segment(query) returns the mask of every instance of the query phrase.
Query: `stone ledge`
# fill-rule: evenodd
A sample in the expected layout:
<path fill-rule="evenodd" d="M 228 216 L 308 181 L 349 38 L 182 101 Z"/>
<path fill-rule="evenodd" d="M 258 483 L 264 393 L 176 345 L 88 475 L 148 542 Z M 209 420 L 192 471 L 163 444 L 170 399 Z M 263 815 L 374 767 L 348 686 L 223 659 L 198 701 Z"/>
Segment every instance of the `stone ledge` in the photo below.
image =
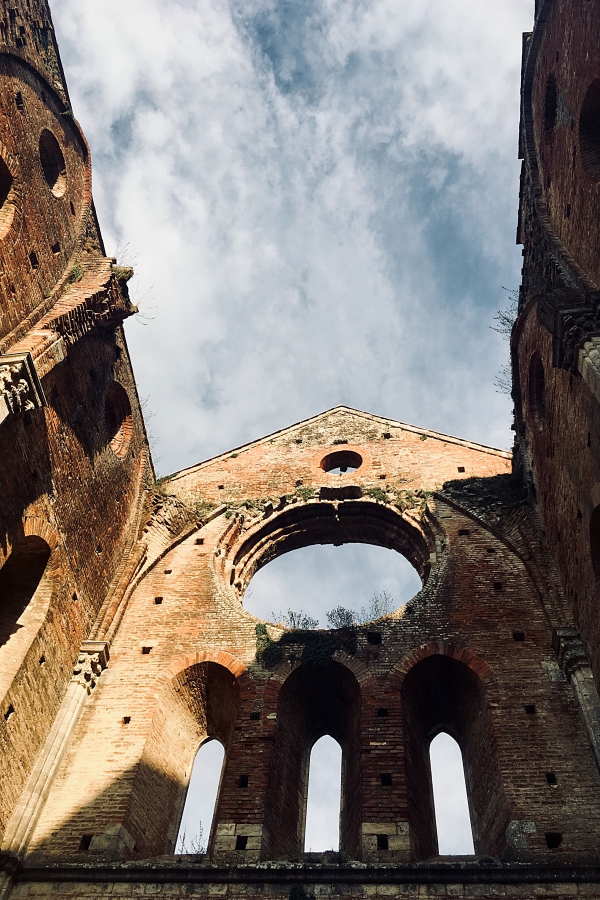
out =
<path fill-rule="evenodd" d="M 442 862 L 418 865 L 410 864 L 374 864 L 348 863 L 338 865 L 263 863 L 247 866 L 215 866 L 196 856 L 196 863 L 180 862 L 171 865 L 159 864 L 157 859 L 149 860 L 146 864 L 128 863 L 113 865 L 82 865 L 23 866 L 14 856 L 0 855 L 0 869 L 10 873 L 16 882 L 39 883 L 79 882 L 84 883 L 157 883 L 250 884 L 254 883 L 285 884 L 443 884 L 506 884 L 553 884 L 600 883 L 600 866 L 505 864 L 486 860 L 481 862 Z"/>

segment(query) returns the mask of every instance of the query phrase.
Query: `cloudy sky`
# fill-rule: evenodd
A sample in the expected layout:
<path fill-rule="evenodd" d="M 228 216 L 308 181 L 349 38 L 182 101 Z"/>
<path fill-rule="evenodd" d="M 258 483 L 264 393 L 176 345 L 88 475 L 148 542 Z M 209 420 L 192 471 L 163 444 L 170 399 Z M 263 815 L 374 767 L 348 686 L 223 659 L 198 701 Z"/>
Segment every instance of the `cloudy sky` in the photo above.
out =
<path fill-rule="evenodd" d="M 506 343 L 487 326 L 519 280 L 520 250 L 515 244 L 518 184 L 517 137 L 521 32 L 531 27 L 533 0 L 102 0 L 53 0 L 52 6 L 74 110 L 91 144 L 95 199 L 107 249 L 135 263 L 137 275 L 131 287 L 144 315 L 126 327 L 141 395 L 148 399 L 158 472 L 168 473 L 340 403 L 501 447 L 510 446 L 510 402 L 494 388 L 495 375 L 506 356 Z"/>
<path fill-rule="evenodd" d="M 531 28 L 534 0 L 101 0 L 51 0 L 74 111 L 91 144 L 95 200 L 108 252 L 136 266 L 132 292 L 143 313 L 126 327 L 140 392 L 149 412 L 157 471 L 169 473 L 341 403 L 388 417 L 502 447 L 510 447 L 510 402 L 493 383 L 507 356 L 507 345 L 489 326 L 519 281 L 521 253 L 515 242 L 518 184 L 517 136 L 521 32 Z M 390 583 L 389 570 L 356 557 L 357 599 Z M 333 565 L 325 559 L 306 563 L 303 580 L 318 583 Z M 365 565 L 384 573 L 364 586 Z"/>

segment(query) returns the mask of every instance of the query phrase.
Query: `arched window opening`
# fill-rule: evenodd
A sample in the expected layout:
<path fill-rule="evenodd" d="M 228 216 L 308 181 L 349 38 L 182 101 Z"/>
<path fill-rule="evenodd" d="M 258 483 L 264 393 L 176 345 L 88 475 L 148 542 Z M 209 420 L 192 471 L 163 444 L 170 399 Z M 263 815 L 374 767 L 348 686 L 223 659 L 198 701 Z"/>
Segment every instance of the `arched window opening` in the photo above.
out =
<path fill-rule="evenodd" d="M 201 745 L 195 757 L 187 792 L 175 850 L 176 854 L 205 854 L 207 848 L 218 794 L 225 753 L 223 746 L 219 741 L 210 739 Z"/>
<path fill-rule="evenodd" d="M 334 847 L 354 858 L 360 847 L 361 780 L 360 691 L 356 678 L 348 668 L 338 662 L 322 659 L 318 662 L 300 665 L 286 679 L 280 691 L 277 708 L 277 726 L 270 765 L 265 816 L 265 830 L 269 838 L 269 857 L 275 859 L 309 850 L 322 850 Z M 330 810 L 326 832 L 316 831 L 315 818 L 326 809 Z M 327 779 L 326 791 L 331 800 L 321 807 L 323 799 L 315 795 Z"/>
<path fill-rule="evenodd" d="M 50 555 L 50 548 L 44 540 L 35 536 L 28 536 L 18 543 L 0 571 L 0 647 L 4 646 L 14 634 L 27 625 L 27 610 L 38 589 L 44 589 L 41 584 Z"/>
<path fill-rule="evenodd" d="M 558 96 L 556 80 L 554 74 L 550 74 L 547 78 L 544 102 L 544 129 L 547 142 L 552 139 L 556 123 L 558 102 Z"/>
<path fill-rule="evenodd" d="M 592 566 L 597 580 L 600 579 L 600 505 L 593 512 L 590 521 L 590 550 Z"/>
<path fill-rule="evenodd" d="M 582 165 L 587 174 L 597 182 L 600 181 L 600 79 L 595 79 L 587 89 L 581 109 L 579 121 L 579 140 Z"/>
<path fill-rule="evenodd" d="M 124 388 L 117 382 L 113 382 L 107 390 L 105 402 L 105 422 L 108 441 L 111 448 L 117 457 L 123 459 L 126 455 L 130 445 L 133 432 L 133 422 L 131 406 L 128 396 Z"/>
<path fill-rule="evenodd" d="M 339 546 L 320 544 L 304 547 L 281 555 L 259 570 L 254 576 L 244 597 L 244 607 L 260 618 L 285 623 L 288 611 L 301 612 L 313 621 L 312 627 L 329 628 L 352 624 L 350 615 L 347 623 L 343 621 L 345 613 L 353 614 L 356 623 L 381 617 L 403 605 L 421 589 L 421 579 L 412 564 L 402 555 L 394 550 L 370 544 L 348 543 Z"/>
<path fill-rule="evenodd" d="M 214 795 L 219 805 L 220 766 L 213 757 L 227 751 L 234 731 L 239 699 L 239 686 L 233 672 L 212 660 L 193 664 L 181 671 L 168 682 L 158 698 L 152 725 L 137 767 L 130 803 L 130 833 L 138 850 L 138 859 L 181 851 L 181 839 L 185 830 L 185 851 L 192 852 L 198 846 L 206 846 L 211 853 L 211 829 L 215 806 Z M 206 794 L 198 806 L 194 798 Z M 199 842 L 199 822 L 204 830 Z M 199 778 L 202 786 L 195 788 Z"/>
<path fill-rule="evenodd" d="M 435 737 L 430 745 L 430 760 L 438 843 L 438 851 L 440 855 L 474 855 L 474 848 L 467 794 L 462 753 L 458 744 L 449 734 L 442 732 Z"/>
<path fill-rule="evenodd" d="M 342 751 L 339 743 L 327 734 L 314 744 L 310 755 L 304 848 L 306 852 L 339 851 L 339 840 L 342 770 Z"/>
<path fill-rule="evenodd" d="M 0 570 L 0 697 L 9 688 L 44 623 L 50 604 L 55 583 L 53 568 L 49 563 L 51 551 L 47 543 L 39 536 L 29 535 L 15 544 L 10 555 Z"/>
<path fill-rule="evenodd" d="M 321 462 L 321 468 L 326 472 L 332 474 L 345 474 L 354 472 L 361 466 L 363 461 L 361 455 L 354 451 L 345 450 L 329 453 Z"/>
<path fill-rule="evenodd" d="M 464 763 L 464 780 L 468 797 L 475 854 L 501 858 L 506 848 L 506 823 L 511 815 L 502 779 L 492 721 L 489 714 L 484 684 L 474 670 L 465 663 L 440 653 L 435 653 L 414 665 L 406 675 L 401 688 L 408 810 L 412 852 L 414 861 L 426 860 L 443 852 L 442 848 L 447 847 L 445 833 L 442 847 L 438 848 L 438 834 L 432 775 L 435 771 L 438 746 L 436 742 L 430 756 L 431 737 L 444 732 L 455 737 L 463 751 L 458 774 Z M 442 746 L 447 737 L 438 739 Z"/>
<path fill-rule="evenodd" d="M 544 367 L 540 355 L 536 352 L 532 357 L 530 362 L 528 386 L 530 412 L 536 425 L 541 428 L 544 422 L 546 414 L 546 401 L 545 378 Z"/>

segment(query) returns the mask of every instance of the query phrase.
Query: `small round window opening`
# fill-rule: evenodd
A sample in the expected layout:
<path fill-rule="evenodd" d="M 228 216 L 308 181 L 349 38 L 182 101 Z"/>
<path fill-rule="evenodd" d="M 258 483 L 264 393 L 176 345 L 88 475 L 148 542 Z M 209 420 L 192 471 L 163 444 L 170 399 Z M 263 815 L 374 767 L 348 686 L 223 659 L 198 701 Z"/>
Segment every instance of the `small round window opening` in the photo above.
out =
<path fill-rule="evenodd" d="M 321 462 L 321 468 L 326 472 L 330 474 L 337 474 L 341 475 L 356 471 L 361 466 L 363 461 L 361 456 L 356 452 L 347 450 L 333 452 L 327 455 Z"/>
<path fill-rule="evenodd" d="M 62 197 L 65 193 L 67 185 L 66 165 L 62 151 L 56 138 L 48 129 L 44 129 L 40 135 L 39 144 L 39 152 L 41 165 L 45 179 L 53 195 L 58 198 Z"/>
<path fill-rule="evenodd" d="M 119 383 L 113 382 L 107 390 L 105 405 L 105 422 L 108 441 L 112 450 L 118 458 L 124 458 L 131 442 L 133 427 L 132 413 L 129 399 L 125 390 Z"/>
<path fill-rule="evenodd" d="M 588 88 L 582 104 L 579 120 L 579 139 L 581 158 L 584 169 L 596 182 L 600 182 L 600 79 L 596 79 Z"/>

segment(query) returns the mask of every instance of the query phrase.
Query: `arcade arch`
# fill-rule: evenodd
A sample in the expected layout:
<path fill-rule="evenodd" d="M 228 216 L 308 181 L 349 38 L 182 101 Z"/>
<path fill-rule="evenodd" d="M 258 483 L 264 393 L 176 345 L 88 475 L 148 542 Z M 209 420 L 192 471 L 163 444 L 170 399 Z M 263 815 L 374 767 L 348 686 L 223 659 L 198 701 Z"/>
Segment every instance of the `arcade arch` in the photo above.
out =
<path fill-rule="evenodd" d="M 30 533 L 16 542 L 0 571 L 0 696 L 4 694 L 29 650 L 44 621 L 49 608 L 55 583 L 53 568 L 50 564 L 51 548 L 43 538 Z"/>
<path fill-rule="evenodd" d="M 434 653 L 418 661 L 407 673 L 401 687 L 405 753 L 408 809 L 415 860 L 424 860 L 438 854 L 430 760 L 430 743 L 442 731 L 454 738 L 462 750 L 475 853 L 499 857 L 504 850 L 505 832 L 509 817 L 508 805 L 496 754 L 484 683 L 476 672 L 464 662 L 442 653 Z"/>
<path fill-rule="evenodd" d="M 352 672 L 342 664 L 332 660 L 320 665 L 300 665 L 286 679 L 279 694 L 277 709 L 277 728 L 271 756 L 264 829 L 270 836 L 270 858 L 278 858 L 303 851 L 305 838 L 309 766 L 312 749 L 320 738 L 328 734 L 341 746 L 342 760 L 339 850 L 356 858 L 359 849 L 361 797 L 360 764 L 360 691 L 358 682 Z"/>
<path fill-rule="evenodd" d="M 131 794 L 125 826 L 132 836 L 141 857 L 174 852 L 194 761 L 199 750 L 208 739 L 216 739 L 223 745 L 226 754 L 233 736 L 239 698 L 239 687 L 235 675 L 224 665 L 211 661 L 193 663 L 176 674 L 159 695 L 150 733 L 147 739 L 137 770 Z M 209 846 L 213 836 L 207 830 L 203 837 Z"/>

